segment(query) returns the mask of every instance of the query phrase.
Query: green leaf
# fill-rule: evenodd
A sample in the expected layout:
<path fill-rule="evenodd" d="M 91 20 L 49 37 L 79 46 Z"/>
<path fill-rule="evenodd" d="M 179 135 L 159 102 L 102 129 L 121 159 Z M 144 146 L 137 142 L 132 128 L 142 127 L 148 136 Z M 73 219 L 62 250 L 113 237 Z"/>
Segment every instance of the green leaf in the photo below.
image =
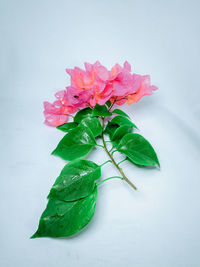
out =
<path fill-rule="evenodd" d="M 70 123 L 66 123 L 57 127 L 56 128 L 62 131 L 67 132 L 72 129 L 76 127 L 77 127 L 77 123 L 73 122 L 68 122 Z"/>
<path fill-rule="evenodd" d="M 95 180 L 99 179 L 101 175 L 101 168 L 95 163 L 91 161 L 81 159 L 77 159 L 65 165 L 59 176 L 56 180 L 50 192 L 48 197 L 52 199 L 57 199 L 63 201 L 72 201 L 80 199 L 85 197 L 92 193 L 94 189 L 95 185 Z"/>
<path fill-rule="evenodd" d="M 117 124 L 121 126 L 126 125 L 131 126 L 137 129 L 138 129 L 136 125 L 131 122 L 130 120 L 125 117 L 119 116 L 117 116 L 113 118 L 110 123 L 113 124 Z"/>
<path fill-rule="evenodd" d="M 115 147 L 119 144 L 124 135 L 125 135 L 132 132 L 133 127 L 132 126 L 124 125 L 122 126 L 121 126 L 115 130 L 112 136 L 111 141 Z"/>
<path fill-rule="evenodd" d="M 111 112 L 117 114 L 118 114 L 122 116 L 127 117 L 129 118 L 128 114 L 127 114 L 123 111 L 119 109 L 115 109 Z"/>
<path fill-rule="evenodd" d="M 102 130 L 103 130 L 101 125 L 99 119 L 95 117 L 91 118 L 93 117 L 88 117 L 86 118 L 81 121 L 81 125 L 82 125 L 89 128 L 91 130 L 95 137 L 101 134 Z"/>
<path fill-rule="evenodd" d="M 129 133 L 124 136 L 120 142 L 117 148 L 118 151 L 124 154 L 134 163 L 138 165 L 145 166 L 156 166 L 160 167 L 160 165 L 156 154 L 152 146 L 151 145 L 145 138 L 138 134 L 133 133 Z"/>
<path fill-rule="evenodd" d="M 99 105 L 97 104 L 94 108 L 92 112 L 92 115 L 93 117 L 98 116 L 107 117 L 112 116 L 112 113 L 109 112 L 106 106 L 107 105 Z"/>
<path fill-rule="evenodd" d="M 83 109 L 76 113 L 75 117 L 74 118 L 74 122 L 79 123 L 85 118 L 90 117 L 91 117 L 92 111 L 92 109 L 88 107 L 88 108 Z"/>
<path fill-rule="evenodd" d="M 84 156 L 89 153 L 89 152 L 96 144 L 96 142 L 94 136 L 91 131 L 87 128 L 81 125 L 79 125 L 79 126 L 73 129 L 63 137 L 63 138 L 59 143 L 55 150 L 51 154 L 56 155 L 66 160 L 70 161 Z"/>
<path fill-rule="evenodd" d="M 63 201 L 50 199 L 45 210 L 42 215 L 40 219 L 38 230 L 36 232 L 31 238 L 46 237 L 68 237 L 73 235 L 77 233 L 87 225 L 93 217 L 95 210 L 97 195 L 97 186 L 94 190 L 90 195 L 85 198 L 76 201 L 70 202 L 65 202 Z"/>
<path fill-rule="evenodd" d="M 119 127 L 117 124 L 111 124 L 109 121 L 104 131 L 104 133 L 108 135 L 110 139 L 111 141 L 112 139 L 112 137 L 114 133 Z"/>
<path fill-rule="evenodd" d="M 109 99 L 106 103 L 107 107 L 109 108 L 111 105 L 111 101 Z"/>

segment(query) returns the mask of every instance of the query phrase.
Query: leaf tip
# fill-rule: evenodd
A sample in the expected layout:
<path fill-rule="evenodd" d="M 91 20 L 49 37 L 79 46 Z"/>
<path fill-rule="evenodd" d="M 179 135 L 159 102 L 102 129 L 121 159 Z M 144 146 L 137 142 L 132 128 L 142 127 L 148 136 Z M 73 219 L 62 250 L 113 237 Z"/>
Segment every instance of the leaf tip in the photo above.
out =
<path fill-rule="evenodd" d="M 34 239 L 39 237 L 37 230 L 30 238 L 30 239 Z"/>
<path fill-rule="evenodd" d="M 51 154 L 52 155 L 56 155 L 56 149 L 52 151 Z"/>
<path fill-rule="evenodd" d="M 157 161 L 157 166 L 160 170 L 160 163 L 161 162 Z"/>

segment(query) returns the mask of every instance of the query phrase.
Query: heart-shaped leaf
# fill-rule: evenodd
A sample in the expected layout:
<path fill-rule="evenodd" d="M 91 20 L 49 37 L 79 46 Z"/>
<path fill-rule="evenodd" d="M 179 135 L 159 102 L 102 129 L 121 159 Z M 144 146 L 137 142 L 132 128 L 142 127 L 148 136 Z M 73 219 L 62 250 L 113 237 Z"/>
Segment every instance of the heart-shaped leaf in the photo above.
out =
<path fill-rule="evenodd" d="M 58 200 L 50 199 L 45 210 L 42 215 L 40 219 L 38 230 L 36 232 L 31 238 L 46 237 L 68 237 L 74 235 L 87 225 L 93 217 L 95 210 L 97 195 L 97 186 L 94 190 L 90 195 L 85 198 L 75 201 L 70 202 L 66 202 Z"/>
<path fill-rule="evenodd" d="M 56 128 L 64 132 L 67 132 L 76 127 L 77 127 L 78 124 L 74 122 L 68 122 L 70 123 L 66 123 L 57 127 Z"/>
<path fill-rule="evenodd" d="M 95 163 L 91 161 L 81 159 L 77 159 L 65 165 L 59 176 L 56 180 L 52 188 L 48 197 L 52 199 L 56 199 L 64 201 L 73 201 L 87 196 L 94 190 L 95 184 L 95 180 L 99 179 L 101 175 L 101 168 Z"/>
<path fill-rule="evenodd" d="M 75 117 L 74 118 L 74 122 L 79 123 L 85 118 L 90 117 L 91 117 L 92 111 L 92 109 L 88 107 L 88 108 L 83 109 L 76 113 Z"/>
<path fill-rule="evenodd" d="M 101 125 L 99 119 L 95 117 L 88 117 L 86 118 L 81 121 L 81 125 L 86 126 L 84 127 L 89 127 L 90 131 L 91 130 L 95 137 L 101 134 L 102 130 L 103 130 Z"/>
<path fill-rule="evenodd" d="M 118 114 L 122 116 L 127 117 L 129 118 L 128 114 L 127 114 L 123 111 L 119 109 L 115 109 L 111 112 L 117 114 Z"/>
<path fill-rule="evenodd" d="M 126 125 L 131 126 L 137 129 L 137 126 L 131 122 L 128 118 L 121 116 L 117 116 L 113 118 L 110 123 L 112 124 L 116 124 L 121 125 L 119 126 Z"/>
<path fill-rule="evenodd" d="M 107 117 L 112 116 L 112 113 L 109 112 L 106 106 L 107 105 L 101 105 L 97 104 L 94 108 L 92 112 L 92 116 L 94 117 L 96 116 L 100 117 L 98 116 Z"/>
<path fill-rule="evenodd" d="M 134 163 L 138 165 L 145 166 L 156 166 L 160 167 L 160 165 L 156 154 L 152 146 L 151 145 L 145 138 L 138 134 L 133 133 L 129 133 L 124 136 L 120 142 L 117 148 L 118 151 L 124 154 Z"/>
<path fill-rule="evenodd" d="M 73 129 L 63 137 L 63 138 L 59 143 L 55 150 L 51 154 L 56 155 L 66 160 L 70 161 L 84 156 L 89 153 L 89 152 L 96 144 L 96 142 L 93 133 L 87 128 L 81 125 L 79 125 L 79 126 Z"/>

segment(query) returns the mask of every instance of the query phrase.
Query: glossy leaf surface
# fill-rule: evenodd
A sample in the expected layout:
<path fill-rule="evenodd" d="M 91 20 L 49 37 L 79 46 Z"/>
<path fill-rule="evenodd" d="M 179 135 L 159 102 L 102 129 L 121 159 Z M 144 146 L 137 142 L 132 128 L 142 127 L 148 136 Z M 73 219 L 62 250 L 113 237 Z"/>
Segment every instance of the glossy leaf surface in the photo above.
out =
<path fill-rule="evenodd" d="M 102 106 L 97 104 L 94 108 L 92 112 L 92 116 L 98 116 L 107 117 L 112 116 L 112 113 L 109 112 L 106 106 L 107 105 L 102 105 Z"/>
<path fill-rule="evenodd" d="M 133 133 L 129 133 L 124 136 L 120 142 L 117 148 L 118 151 L 124 154 L 134 163 L 138 165 L 145 166 L 160 166 L 157 156 L 152 146 L 151 145 L 145 138 L 138 134 Z"/>
<path fill-rule="evenodd" d="M 67 132 L 76 127 L 77 127 L 78 124 L 74 122 L 68 122 L 70 123 L 66 123 L 57 127 L 56 128 L 64 132 Z"/>
<path fill-rule="evenodd" d="M 119 126 L 126 125 L 131 126 L 137 129 L 137 126 L 131 122 L 128 118 L 121 116 L 117 116 L 113 118 L 110 123 L 112 124 L 116 124 L 121 125 Z"/>
<path fill-rule="evenodd" d="M 117 129 L 119 128 L 119 125 L 115 124 L 111 124 L 109 121 L 105 129 L 104 133 L 108 135 L 111 141 L 112 139 L 112 137 L 114 133 L 116 130 Z"/>
<path fill-rule="evenodd" d="M 101 175 L 101 168 L 95 163 L 91 161 L 81 159 L 77 159 L 65 165 L 59 176 L 53 186 L 48 197 L 52 199 L 56 199 L 66 201 L 73 201 L 87 196 L 94 190 L 95 184 L 95 180 L 99 179 Z"/>
<path fill-rule="evenodd" d="M 93 217 L 95 210 L 97 195 L 97 188 L 95 187 L 94 191 L 90 195 L 85 198 L 76 201 L 70 202 L 65 202 L 63 201 L 50 199 L 45 210 L 42 215 L 40 219 L 39 226 L 37 232 L 31 238 L 44 237 L 68 237 L 74 235 L 87 225 Z"/>
<path fill-rule="evenodd" d="M 122 115 L 120 116 L 128 117 L 129 118 L 128 114 L 127 114 L 123 111 L 119 109 L 114 109 L 112 112 L 112 113 Z"/>
<path fill-rule="evenodd" d="M 89 127 L 92 132 L 93 133 L 95 137 L 101 134 L 102 130 L 103 130 L 101 125 L 99 119 L 95 117 L 88 117 L 86 118 L 81 121 L 81 125 L 86 126 L 84 127 Z"/>
<path fill-rule="evenodd" d="M 92 109 L 88 107 L 88 108 L 83 109 L 76 113 L 75 117 L 74 118 L 74 122 L 79 123 L 85 118 L 90 117 L 91 117 L 92 111 Z"/>
<path fill-rule="evenodd" d="M 96 144 L 96 142 L 93 133 L 87 128 L 81 125 L 79 125 L 79 126 L 73 129 L 67 134 L 65 135 L 56 148 L 51 154 L 56 155 L 66 160 L 70 161 L 84 156 L 89 153 L 89 152 Z"/>
<path fill-rule="evenodd" d="M 115 146 L 117 146 L 120 142 L 124 135 L 125 135 L 132 132 L 133 127 L 132 126 L 124 125 L 122 126 L 121 126 L 115 130 L 112 136 L 111 141 L 114 145 Z"/>

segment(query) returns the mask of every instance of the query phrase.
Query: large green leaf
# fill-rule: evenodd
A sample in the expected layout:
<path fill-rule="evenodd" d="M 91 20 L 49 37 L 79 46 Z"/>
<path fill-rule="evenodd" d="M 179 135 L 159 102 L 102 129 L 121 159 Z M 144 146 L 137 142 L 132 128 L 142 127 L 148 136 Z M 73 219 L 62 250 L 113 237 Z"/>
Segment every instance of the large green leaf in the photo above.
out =
<path fill-rule="evenodd" d="M 73 201 L 87 196 L 94 190 L 95 184 L 95 180 L 99 179 L 101 175 L 101 168 L 95 163 L 91 161 L 81 159 L 77 159 L 67 164 L 66 164 L 53 186 L 48 197 L 51 198 L 66 201 Z"/>
<path fill-rule="evenodd" d="M 131 122 L 128 118 L 121 116 L 117 116 L 113 118 L 110 123 L 112 124 L 116 124 L 121 125 L 119 126 L 126 125 L 131 126 L 137 129 L 137 126 Z"/>
<path fill-rule="evenodd" d="M 104 133 L 108 135 L 111 141 L 112 139 L 112 137 L 114 133 L 116 130 L 117 129 L 119 128 L 119 125 L 115 124 L 111 124 L 109 121 L 104 131 Z"/>
<path fill-rule="evenodd" d="M 78 124 L 74 122 L 68 122 L 70 123 L 66 123 L 57 127 L 56 128 L 62 131 L 67 132 L 72 129 L 76 127 L 77 127 Z"/>
<path fill-rule="evenodd" d="M 123 111 L 119 109 L 115 109 L 111 112 L 117 114 L 118 114 L 122 116 L 127 117 L 129 118 L 128 114 L 127 114 Z"/>
<path fill-rule="evenodd" d="M 91 117 L 92 111 L 92 109 L 88 107 L 88 108 L 83 109 L 76 113 L 75 117 L 74 118 L 74 122 L 79 123 L 85 118 L 90 117 Z"/>
<path fill-rule="evenodd" d="M 109 112 L 106 106 L 107 105 L 101 105 L 97 104 L 94 108 L 92 112 L 92 115 L 93 117 L 98 116 L 107 117 L 112 116 L 112 113 Z"/>
<path fill-rule="evenodd" d="M 94 215 L 97 196 L 97 186 L 94 190 L 90 195 L 85 198 L 75 201 L 70 202 L 66 202 L 58 200 L 50 199 L 45 210 L 42 215 L 40 219 L 38 230 L 36 232 L 31 238 L 46 237 L 68 237 L 74 235 L 87 225 L 90 221 Z"/>
<path fill-rule="evenodd" d="M 101 125 L 99 119 L 95 117 L 88 117 L 86 118 L 81 121 L 81 125 L 86 126 L 84 127 L 89 127 L 92 132 L 93 133 L 95 137 L 101 134 L 102 130 L 103 130 Z"/>
<path fill-rule="evenodd" d="M 156 154 L 152 146 L 151 145 L 145 138 L 138 134 L 133 133 L 129 133 L 124 136 L 120 142 L 117 148 L 118 151 L 124 154 L 134 163 L 138 165 L 145 166 L 156 166 L 160 167 L 160 165 Z"/>
<path fill-rule="evenodd" d="M 132 132 L 133 126 L 126 125 L 122 125 L 124 126 L 121 126 L 115 130 L 112 136 L 111 140 L 114 146 L 117 146 L 120 142 L 123 136 L 127 134 Z"/>
<path fill-rule="evenodd" d="M 93 133 L 87 128 L 81 125 L 79 125 L 79 126 L 73 129 L 67 134 L 65 135 L 56 148 L 52 153 L 54 155 L 60 156 L 62 158 L 69 161 L 82 157 L 89 153 L 89 152 L 96 144 L 96 142 Z"/>

